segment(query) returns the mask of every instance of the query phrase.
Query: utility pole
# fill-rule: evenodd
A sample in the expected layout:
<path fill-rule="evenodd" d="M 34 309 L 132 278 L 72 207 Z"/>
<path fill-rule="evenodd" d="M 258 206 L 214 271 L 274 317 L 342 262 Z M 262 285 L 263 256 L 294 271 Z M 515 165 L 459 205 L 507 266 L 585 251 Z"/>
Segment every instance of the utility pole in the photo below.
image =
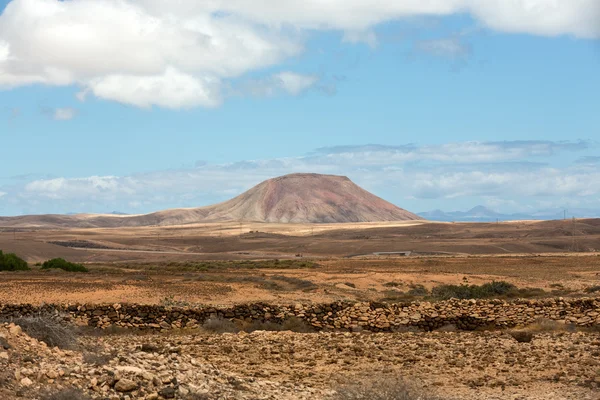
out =
<path fill-rule="evenodd" d="M 564 210 L 564 220 L 566 220 L 566 214 L 567 210 L 565 208 Z"/>
<path fill-rule="evenodd" d="M 576 246 L 575 229 L 575 223 L 576 221 L 574 216 L 573 215 L 572 224 L 572 251 L 577 251 Z"/>

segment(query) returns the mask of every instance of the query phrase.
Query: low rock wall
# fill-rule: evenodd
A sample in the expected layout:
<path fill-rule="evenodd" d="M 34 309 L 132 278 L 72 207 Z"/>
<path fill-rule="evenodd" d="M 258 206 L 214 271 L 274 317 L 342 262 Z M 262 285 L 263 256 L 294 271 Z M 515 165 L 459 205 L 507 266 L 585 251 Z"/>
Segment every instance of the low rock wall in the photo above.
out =
<path fill-rule="evenodd" d="M 526 325 L 540 318 L 548 319 L 585 327 L 600 326 L 600 298 L 568 299 L 559 298 L 546 300 L 451 300 L 432 303 L 428 302 L 416 302 L 399 304 L 338 302 L 326 304 L 300 304 L 285 306 L 272 305 L 261 303 L 237 305 L 229 308 L 206 307 L 166 307 L 154 305 L 121 304 L 103 305 L 44 305 L 40 306 L 0 304 L 0 318 L 11 318 L 46 313 L 67 314 L 67 318 L 98 328 L 119 327 L 161 330 L 198 327 L 210 317 L 220 317 L 231 320 L 281 322 L 292 317 L 302 320 L 317 330 L 353 330 L 360 329 L 377 332 L 394 331 L 411 327 L 429 331 L 451 324 L 462 330 L 473 330 L 479 327 L 507 328 Z"/>

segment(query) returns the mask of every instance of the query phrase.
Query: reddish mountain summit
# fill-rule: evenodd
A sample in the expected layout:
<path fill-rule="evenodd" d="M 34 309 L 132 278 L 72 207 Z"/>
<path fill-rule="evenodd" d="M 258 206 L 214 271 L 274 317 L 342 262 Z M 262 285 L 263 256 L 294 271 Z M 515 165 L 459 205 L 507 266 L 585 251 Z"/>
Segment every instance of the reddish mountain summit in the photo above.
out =
<path fill-rule="evenodd" d="M 233 199 L 215 206 L 215 210 L 207 215 L 208 219 L 214 216 L 220 219 L 227 215 L 234 219 L 241 219 L 251 221 L 278 222 L 283 223 L 331 223 L 418 220 L 423 219 L 378 197 L 363 189 L 344 176 L 325 175 L 301 173 L 282 176 L 265 181 Z"/>

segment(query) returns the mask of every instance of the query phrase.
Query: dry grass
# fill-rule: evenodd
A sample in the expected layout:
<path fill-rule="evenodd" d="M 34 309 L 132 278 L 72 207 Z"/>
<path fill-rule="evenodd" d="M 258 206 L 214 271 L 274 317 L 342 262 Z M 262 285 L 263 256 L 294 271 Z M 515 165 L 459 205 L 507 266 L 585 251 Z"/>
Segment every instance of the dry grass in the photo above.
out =
<path fill-rule="evenodd" d="M 41 314 L 39 315 L 15 318 L 11 321 L 21 327 L 24 332 L 28 335 L 45 343 L 50 347 L 58 347 L 62 349 L 73 349 L 78 344 L 77 336 L 75 328 L 53 317 Z"/>
<path fill-rule="evenodd" d="M 524 330 L 528 332 L 534 333 L 555 332 L 572 331 L 576 330 L 576 326 L 562 322 L 548 319 L 544 318 L 538 318 L 533 322 L 525 327 Z"/>

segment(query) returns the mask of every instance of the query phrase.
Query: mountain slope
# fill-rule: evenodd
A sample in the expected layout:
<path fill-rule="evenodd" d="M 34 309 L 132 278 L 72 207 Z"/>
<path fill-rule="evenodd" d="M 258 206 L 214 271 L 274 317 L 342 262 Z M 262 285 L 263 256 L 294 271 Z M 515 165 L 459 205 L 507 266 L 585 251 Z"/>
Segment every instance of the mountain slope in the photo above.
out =
<path fill-rule="evenodd" d="M 346 177 L 329 175 L 309 174 L 292 174 L 265 181 L 230 201 L 215 206 L 206 217 L 215 219 L 229 218 L 237 220 L 262 221 L 266 222 L 323 223 L 417 220 L 422 218 L 390 203 L 361 188 Z"/>
<path fill-rule="evenodd" d="M 249 221 L 283 223 L 332 223 L 418 220 L 423 219 L 380 198 L 361 188 L 346 177 L 330 175 L 310 174 L 292 174 L 265 181 L 229 201 L 201 208 L 168 210 L 144 215 L 80 215 L 68 216 L 62 215 L 28 216 L 8 218 L 0 218 L 0 226 L 42 226 L 65 227 L 100 227 L 176 225 L 204 222 L 237 221 Z"/>

